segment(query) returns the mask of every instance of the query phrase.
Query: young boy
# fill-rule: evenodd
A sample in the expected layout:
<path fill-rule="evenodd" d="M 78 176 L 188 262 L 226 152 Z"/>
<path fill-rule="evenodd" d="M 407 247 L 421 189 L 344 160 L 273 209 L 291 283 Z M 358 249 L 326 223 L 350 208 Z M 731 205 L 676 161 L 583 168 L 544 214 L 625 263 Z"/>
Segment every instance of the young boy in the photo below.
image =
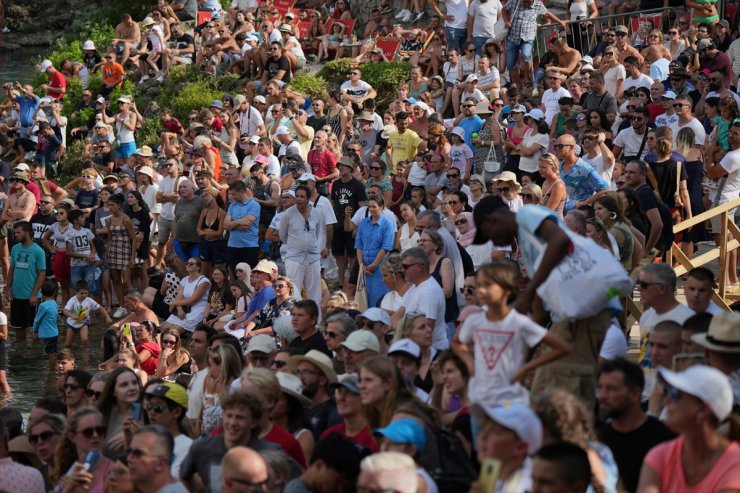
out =
<path fill-rule="evenodd" d="M 71 347 L 75 334 L 79 333 L 83 347 L 87 348 L 89 344 L 89 329 L 91 325 L 91 313 L 98 310 L 102 313 L 105 318 L 107 324 L 112 324 L 113 320 L 105 309 L 97 301 L 87 296 L 89 295 L 88 284 L 83 280 L 79 280 L 75 285 L 76 294 L 68 300 L 63 310 L 63 314 L 67 317 L 66 322 L 67 326 L 67 330 L 65 338 L 65 347 Z"/>
<path fill-rule="evenodd" d="M 78 281 L 83 280 L 87 283 L 87 288 L 94 293 L 98 293 L 97 284 L 95 277 L 95 270 L 97 258 L 93 241 L 95 235 L 87 228 L 83 227 L 85 219 L 85 213 L 81 210 L 74 210 L 69 213 L 69 221 L 72 226 L 68 231 L 66 237 L 66 253 L 70 260 L 71 270 L 70 285 L 76 285 Z"/>
<path fill-rule="evenodd" d="M 64 395 L 64 390 L 63 386 L 66 379 L 66 373 L 71 370 L 75 369 L 76 365 L 76 359 L 72 351 L 67 347 L 66 347 L 57 353 L 57 358 L 56 371 L 58 378 L 56 386 L 57 390 L 57 395 L 62 396 Z"/>
<path fill-rule="evenodd" d="M 44 349 L 47 355 L 50 371 L 56 371 L 56 355 L 58 343 L 58 328 L 57 324 L 58 308 L 56 301 L 56 290 L 57 286 L 55 281 L 45 280 L 42 285 L 41 290 L 42 299 L 37 309 L 33 325 L 34 340 L 41 339 L 44 344 Z"/>

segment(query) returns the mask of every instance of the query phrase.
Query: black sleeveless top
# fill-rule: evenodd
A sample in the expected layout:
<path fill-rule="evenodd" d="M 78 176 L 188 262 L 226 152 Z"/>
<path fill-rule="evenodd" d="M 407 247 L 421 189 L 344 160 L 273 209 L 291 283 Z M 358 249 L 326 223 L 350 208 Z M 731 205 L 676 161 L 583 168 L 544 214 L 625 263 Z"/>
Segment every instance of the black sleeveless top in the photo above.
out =
<path fill-rule="evenodd" d="M 454 322 L 459 314 L 459 308 L 457 304 L 457 298 L 453 287 L 453 292 L 451 296 L 445 298 L 445 323 Z M 442 288 L 441 268 L 442 260 L 447 257 L 442 257 L 437 263 L 434 270 L 431 275 L 438 283 Z"/>

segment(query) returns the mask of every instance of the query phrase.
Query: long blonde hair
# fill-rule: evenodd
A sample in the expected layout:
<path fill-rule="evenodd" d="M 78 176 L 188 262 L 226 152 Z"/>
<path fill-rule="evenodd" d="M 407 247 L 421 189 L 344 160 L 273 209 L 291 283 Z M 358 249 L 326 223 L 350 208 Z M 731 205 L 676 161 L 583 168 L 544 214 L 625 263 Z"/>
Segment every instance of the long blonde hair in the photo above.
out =
<path fill-rule="evenodd" d="M 103 415 L 97 410 L 91 407 L 82 407 L 73 413 L 73 414 L 68 420 L 61 439 L 58 444 L 54 456 L 54 464 L 51 472 L 50 479 L 52 484 L 56 484 L 59 480 L 77 459 L 77 449 L 70 437 L 78 432 L 80 422 L 85 416 L 94 415 L 100 418 L 101 422 L 103 421 Z"/>

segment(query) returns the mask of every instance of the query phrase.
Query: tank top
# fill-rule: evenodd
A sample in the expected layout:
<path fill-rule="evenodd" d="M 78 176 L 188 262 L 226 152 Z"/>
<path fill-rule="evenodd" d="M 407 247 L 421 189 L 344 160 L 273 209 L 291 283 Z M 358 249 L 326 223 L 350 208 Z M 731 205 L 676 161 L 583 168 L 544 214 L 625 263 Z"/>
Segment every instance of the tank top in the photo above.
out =
<path fill-rule="evenodd" d="M 253 187 L 254 197 L 263 200 L 267 200 L 271 198 L 271 194 L 270 192 L 274 179 L 272 178 L 265 184 L 261 184 L 255 181 Z M 269 225 L 269 223 L 276 212 L 276 207 L 272 207 L 261 205 L 260 214 L 260 224 L 264 224 Z"/>
<path fill-rule="evenodd" d="M 451 322 L 455 320 L 459 314 L 459 308 L 457 302 L 457 297 L 453 290 L 452 296 L 445 298 L 445 322 Z M 439 259 L 431 276 L 439 283 L 440 287 L 443 287 L 441 273 L 441 266 L 442 262 L 445 257 Z"/>
<path fill-rule="evenodd" d="M 330 114 L 327 114 L 327 120 L 326 124 L 331 127 L 333 133 L 338 139 L 341 132 L 341 119 L 340 115 L 342 110 L 340 110 L 334 117 L 330 116 Z"/>
<path fill-rule="evenodd" d="M 118 139 L 120 143 L 124 143 L 135 142 L 134 132 L 126 127 L 122 122 L 117 122 L 116 127 Z M 130 111 L 124 120 L 127 124 L 129 121 L 132 113 Z"/>
<path fill-rule="evenodd" d="M 218 231 L 220 224 L 217 213 L 216 218 L 214 222 L 210 225 L 207 224 L 207 214 L 205 214 L 201 226 L 202 229 L 208 229 L 214 231 Z"/>
<path fill-rule="evenodd" d="M 507 128 L 507 133 L 509 137 L 510 142 L 515 145 L 519 145 L 523 139 L 524 135 L 527 131 L 525 126 L 525 132 L 519 137 L 515 137 L 514 134 L 514 130 L 515 126 L 514 126 Z"/>
<path fill-rule="evenodd" d="M 66 235 L 70 227 L 69 223 L 64 229 L 60 229 L 60 225 L 58 222 L 51 225 L 49 229 L 52 233 L 51 237 L 53 241 L 55 248 L 59 250 L 66 250 Z"/>

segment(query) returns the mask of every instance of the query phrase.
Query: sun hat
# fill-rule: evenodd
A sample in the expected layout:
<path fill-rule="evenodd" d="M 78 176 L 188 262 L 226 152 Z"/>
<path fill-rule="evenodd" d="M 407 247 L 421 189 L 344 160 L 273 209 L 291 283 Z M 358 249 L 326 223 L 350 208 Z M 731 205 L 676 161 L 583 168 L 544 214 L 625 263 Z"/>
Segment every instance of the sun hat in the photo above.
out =
<path fill-rule="evenodd" d="M 723 311 L 712 318 L 707 332 L 694 334 L 691 336 L 692 342 L 712 351 L 723 353 L 735 354 L 740 353 L 740 312 L 727 312 Z"/>
<path fill-rule="evenodd" d="M 265 273 L 271 275 L 277 270 L 275 263 L 265 259 L 261 259 L 252 270 L 252 272 L 260 272 Z"/>
<path fill-rule="evenodd" d="M 161 397 L 170 401 L 187 410 L 188 408 L 188 397 L 187 390 L 179 384 L 172 382 L 166 382 L 148 389 L 144 394 L 147 395 Z"/>
<path fill-rule="evenodd" d="M 512 113 L 522 113 L 526 114 L 527 112 L 526 108 L 524 105 L 518 104 L 512 107 L 510 111 Z"/>
<path fill-rule="evenodd" d="M 25 182 L 26 184 L 30 182 L 26 175 L 23 171 L 16 171 L 11 177 L 11 179 L 18 180 Z"/>
<path fill-rule="evenodd" d="M 451 132 L 451 134 L 457 135 L 459 137 L 464 141 L 465 137 L 465 130 L 461 127 L 454 127 Z"/>
<path fill-rule="evenodd" d="M 320 370 L 329 381 L 331 383 L 337 382 L 336 372 L 334 370 L 332 360 L 327 355 L 320 351 L 313 348 L 304 355 L 296 355 L 289 358 L 286 368 L 289 372 L 295 371 L 298 363 L 305 361 L 313 364 L 320 369 Z"/>
<path fill-rule="evenodd" d="M 338 382 L 330 384 L 330 388 L 334 390 L 339 387 L 343 387 L 353 394 L 359 395 L 360 391 L 359 388 L 359 384 L 357 380 L 357 376 L 353 374 L 345 374 L 340 378 Z"/>
<path fill-rule="evenodd" d="M 23 162 L 18 164 L 17 164 L 14 169 L 16 171 L 30 171 L 30 168 L 28 164 Z"/>
<path fill-rule="evenodd" d="M 517 180 L 515 173 L 508 171 L 504 171 L 492 179 L 493 184 L 494 183 L 502 181 L 507 182 L 512 182 L 519 189 L 521 189 L 521 185 Z"/>
<path fill-rule="evenodd" d="M 377 436 L 383 436 L 388 440 L 396 444 L 407 444 L 414 445 L 418 451 L 425 449 L 426 439 L 424 431 L 420 424 L 415 419 L 400 419 L 390 423 L 388 426 L 374 430 L 373 434 Z"/>
<path fill-rule="evenodd" d="M 292 34 L 293 32 L 292 26 L 288 24 L 284 24 L 280 27 L 279 31 L 282 33 L 285 33 Z"/>
<path fill-rule="evenodd" d="M 147 27 L 155 24 L 155 22 L 151 17 L 147 16 L 141 22 L 141 26 L 143 27 Z"/>
<path fill-rule="evenodd" d="M 492 114 L 493 112 L 490 105 L 488 101 L 484 99 L 484 100 L 479 101 L 476 106 L 476 114 L 481 115 L 488 114 Z"/>
<path fill-rule="evenodd" d="M 277 351 L 277 347 L 275 341 L 273 337 L 267 334 L 259 334 L 250 338 L 246 351 L 246 353 L 255 352 L 259 352 L 269 354 Z"/>
<path fill-rule="evenodd" d="M 377 336 L 368 330 L 360 329 L 361 330 L 356 330 L 349 334 L 346 340 L 339 345 L 353 352 L 360 352 L 368 350 L 378 353 L 380 352 L 380 345 Z"/>
<path fill-rule="evenodd" d="M 136 173 L 140 173 L 145 175 L 151 178 L 152 179 L 154 179 L 154 175 L 155 173 L 153 169 L 151 167 L 147 166 L 143 166 L 137 170 L 136 169 Z"/>
<path fill-rule="evenodd" d="M 299 400 L 303 405 L 308 406 L 311 404 L 311 400 L 302 394 L 303 385 L 299 377 L 294 374 L 280 371 L 275 374 L 281 387 L 281 391 Z"/>
<path fill-rule="evenodd" d="M 119 177 L 115 175 L 109 174 L 111 175 L 106 175 L 103 179 L 103 183 L 104 183 L 109 180 L 112 180 L 117 182 L 119 181 Z"/>
<path fill-rule="evenodd" d="M 474 403 L 472 407 L 472 414 L 479 419 L 488 418 L 500 425 L 513 431 L 521 441 L 527 444 L 528 455 L 531 455 L 541 447 L 543 431 L 541 421 L 532 409 L 528 406 L 522 403 L 515 403 L 508 405 L 496 405 L 480 403 Z"/>
<path fill-rule="evenodd" d="M 153 154 L 152 148 L 146 145 L 143 145 L 142 147 L 136 150 L 136 154 L 143 157 L 151 157 Z"/>
<path fill-rule="evenodd" d="M 733 393 L 731 385 L 727 376 L 717 369 L 704 365 L 694 365 L 681 372 L 674 372 L 662 367 L 657 368 L 659 375 L 668 385 L 697 398 L 708 405 L 719 421 L 723 421 L 732 413 L 733 401 Z"/>
<path fill-rule="evenodd" d="M 94 42 L 91 40 L 86 40 L 83 45 L 83 50 L 95 50 L 96 48 Z"/>

